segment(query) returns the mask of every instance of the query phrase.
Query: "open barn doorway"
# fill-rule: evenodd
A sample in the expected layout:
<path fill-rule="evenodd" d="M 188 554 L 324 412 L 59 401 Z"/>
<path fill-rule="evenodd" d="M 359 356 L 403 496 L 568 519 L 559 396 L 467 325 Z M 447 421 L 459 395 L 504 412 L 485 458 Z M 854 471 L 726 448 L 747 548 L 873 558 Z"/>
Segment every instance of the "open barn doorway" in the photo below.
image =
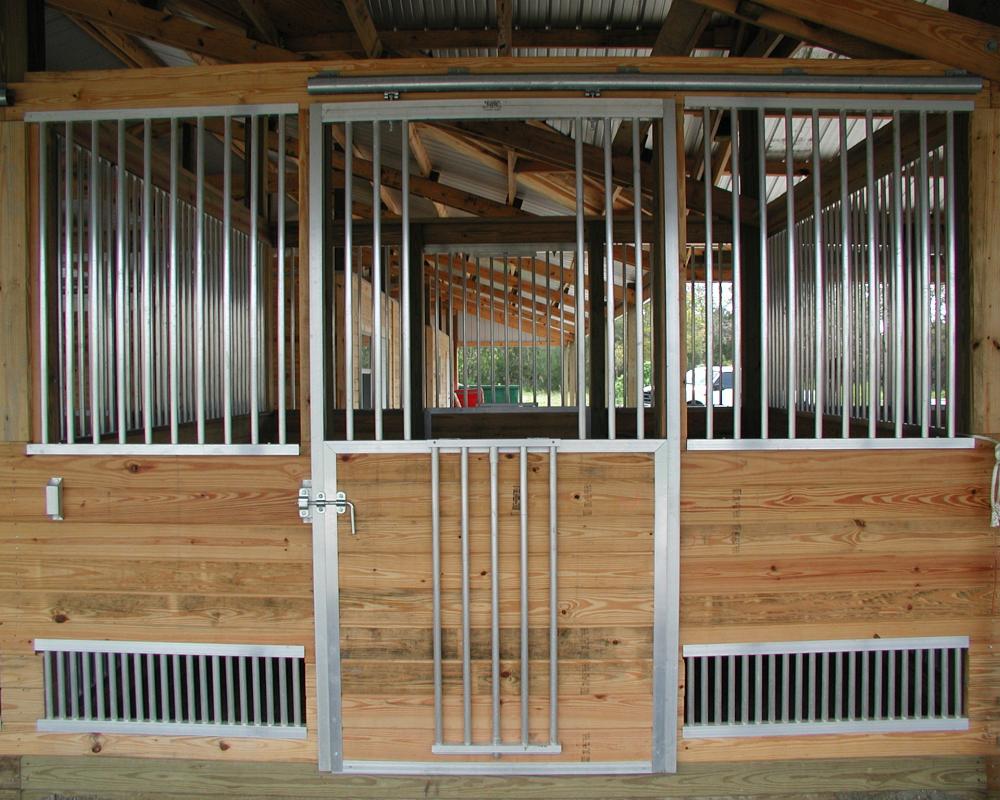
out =
<path fill-rule="evenodd" d="M 675 107 L 671 101 L 545 99 L 393 102 L 316 105 L 310 118 L 310 294 L 312 485 L 303 490 L 314 528 L 320 766 L 333 771 L 519 773 L 662 772 L 674 769 L 676 737 L 680 415 L 678 221 Z"/>

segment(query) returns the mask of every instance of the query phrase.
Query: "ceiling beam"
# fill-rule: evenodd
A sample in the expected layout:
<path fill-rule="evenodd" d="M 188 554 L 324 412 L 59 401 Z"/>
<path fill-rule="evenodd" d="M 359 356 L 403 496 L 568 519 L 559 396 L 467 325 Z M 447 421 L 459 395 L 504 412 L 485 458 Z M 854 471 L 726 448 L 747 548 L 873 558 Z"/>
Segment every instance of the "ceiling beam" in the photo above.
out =
<path fill-rule="evenodd" d="M 261 0 L 238 0 L 240 6 L 244 13 L 253 25 L 262 41 L 277 47 L 281 47 L 281 37 L 267 10 Z"/>
<path fill-rule="evenodd" d="M 901 51 L 876 43 L 865 37 L 852 35 L 829 27 L 823 19 L 819 23 L 806 21 L 798 16 L 790 14 L 746 0 L 693 0 L 698 4 L 736 19 L 854 58 L 884 59 L 901 57 Z M 831 7 L 829 2 L 814 2 L 816 6 L 825 9 Z M 906 3 L 916 5 L 912 0 L 901 0 Z"/>
<path fill-rule="evenodd" d="M 416 175 L 410 175 L 410 189 L 411 193 L 481 217 L 512 217 L 527 216 L 526 212 L 499 202 Z M 398 170 L 388 167 L 382 167 L 381 183 L 385 188 L 402 189 L 402 173 Z M 374 174 L 372 162 L 356 155 L 353 159 L 353 175 L 371 181 Z M 342 152 L 337 151 L 331 154 L 331 166 L 342 175 L 345 168 L 345 158 Z"/>
<path fill-rule="evenodd" d="M 118 30 L 182 49 L 236 63 L 303 60 L 305 55 L 254 40 L 229 30 L 210 28 L 180 16 L 153 10 L 127 0 L 47 0 L 49 6 L 57 9 Z"/>
<path fill-rule="evenodd" d="M 130 35 L 103 24 L 93 22 L 72 14 L 66 16 L 102 47 L 117 58 L 126 66 L 132 68 L 156 68 L 164 66 L 163 61 L 154 53 Z"/>
<path fill-rule="evenodd" d="M 514 0 L 495 0 L 495 5 L 497 21 L 497 39 L 496 44 L 499 56 L 506 57 L 513 57 L 513 12 Z"/>
<path fill-rule="evenodd" d="M 366 0 L 342 0 L 343 5 L 365 53 L 368 58 L 378 58 L 384 53 L 384 46 L 375 25 Z"/>
<path fill-rule="evenodd" d="M 412 155 L 420 173 L 421 177 L 436 181 L 439 175 L 434 169 L 428 153 L 421 138 L 419 125 L 411 122 L 408 127 L 408 144 Z M 438 201 L 434 201 L 435 211 L 439 217 L 448 217 L 447 206 Z"/>
<path fill-rule="evenodd" d="M 711 11 L 689 0 L 673 0 L 651 50 L 650 56 L 687 56 L 695 49 L 712 16 Z M 617 155 L 630 154 L 632 147 L 632 124 L 630 120 L 623 120 L 615 136 L 613 143 L 613 150 Z M 650 125 L 650 121 L 645 121 L 640 124 L 640 147 L 644 146 Z"/>
<path fill-rule="evenodd" d="M 912 0 L 838 0 L 834 3 L 811 0 L 759 0 L 762 4 L 778 12 L 799 17 L 804 20 L 914 56 L 957 67 L 993 80 L 1000 80 L 1000 26 L 974 20 Z"/>

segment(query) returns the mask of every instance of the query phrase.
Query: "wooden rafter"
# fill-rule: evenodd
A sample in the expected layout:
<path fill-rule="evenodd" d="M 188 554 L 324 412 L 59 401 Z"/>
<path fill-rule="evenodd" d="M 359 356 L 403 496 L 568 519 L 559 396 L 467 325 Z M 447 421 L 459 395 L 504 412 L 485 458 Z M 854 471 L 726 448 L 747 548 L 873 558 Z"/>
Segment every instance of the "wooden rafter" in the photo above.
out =
<path fill-rule="evenodd" d="M 414 195 L 440 202 L 450 207 L 485 217 L 501 217 L 526 216 L 525 212 L 502 203 L 416 175 L 410 175 L 410 191 Z M 381 181 L 383 186 L 394 189 L 402 189 L 402 174 L 399 170 L 383 166 L 381 172 Z M 355 176 L 372 181 L 374 174 L 372 161 L 355 156 L 353 160 L 353 172 Z M 346 165 L 343 152 L 334 152 L 331 157 L 333 167 L 341 176 Z"/>
<path fill-rule="evenodd" d="M 247 18 L 251 21 L 261 40 L 276 47 L 281 47 L 281 37 L 268 11 L 261 0 L 238 0 L 239 4 Z"/>
<path fill-rule="evenodd" d="M 667 15 L 653 44 L 650 56 L 688 56 L 697 45 L 711 18 L 711 11 L 689 0 L 674 0 L 670 6 Z M 624 119 L 616 133 L 613 145 L 614 152 L 619 155 L 631 152 L 632 142 L 632 122 Z M 649 127 L 649 121 L 644 121 L 640 128 L 640 147 L 644 144 Z"/>
<path fill-rule="evenodd" d="M 731 17 L 854 58 L 867 58 L 880 59 L 900 57 L 901 51 L 886 47 L 862 36 L 856 36 L 832 29 L 822 20 L 817 23 L 807 22 L 798 16 L 785 13 L 757 3 L 748 3 L 743 0 L 693 0 L 698 4 Z M 830 8 L 830 2 L 812 3 L 821 8 Z M 912 0 L 901 0 L 906 3 L 915 5 Z"/>
<path fill-rule="evenodd" d="M 367 4 L 366 0 L 342 0 L 345 11 L 355 31 L 365 53 L 370 58 L 378 58 L 383 54 L 384 46 L 376 27 Z"/>
<path fill-rule="evenodd" d="M 411 123 L 408 128 L 408 140 L 410 151 L 418 167 L 421 177 L 437 181 L 438 174 L 433 168 L 432 162 L 421 137 L 419 124 Z M 434 201 L 435 211 L 439 217 L 448 217 L 447 205 L 438 201 Z"/>
<path fill-rule="evenodd" d="M 514 0 L 495 0 L 495 5 L 497 20 L 497 39 L 496 44 L 499 56 L 509 57 L 513 55 L 513 12 Z"/>
<path fill-rule="evenodd" d="M 73 14 L 67 14 L 68 18 L 106 50 L 119 59 L 125 66 L 133 68 L 155 68 L 164 66 L 162 60 L 154 53 L 130 35 L 121 31 L 101 23 L 96 23 Z"/>
<path fill-rule="evenodd" d="M 59 10 L 124 32 L 229 62 L 258 62 L 302 60 L 304 55 L 251 39 L 230 30 L 210 28 L 180 16 L 156 11 L 126 0 L 47 0 L 48 5 Z"/>
<path fill-rule="evenodd" d="M 796 16 L 810 23 L 824 26 L 850 36 L 858 37 L 890 49 L 961 68 L 993 80 L 1000 80 L 1000 27 L 972 19 L 911 0 L 837 0 L 836 4 L 812 0 L 759 0 L 762 4 L 778 12 Z"/>

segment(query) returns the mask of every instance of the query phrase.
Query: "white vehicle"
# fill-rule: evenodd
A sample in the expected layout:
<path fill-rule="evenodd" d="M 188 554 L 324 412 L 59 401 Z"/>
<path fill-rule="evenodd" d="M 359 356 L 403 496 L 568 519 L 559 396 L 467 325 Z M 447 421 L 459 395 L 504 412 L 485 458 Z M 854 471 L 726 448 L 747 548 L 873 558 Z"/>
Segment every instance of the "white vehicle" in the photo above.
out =
<path fill-rule="evenodd" d="M 713 407 L 731 407 L 733 403 L 734 372 L 732 366 L 714 366 L 712 370 L 714 378 L 712 385 L 712 399 Z M 706 366 L 698 366 L 686 372 L 686 397 L 689 405 L 707 405 Z"/>

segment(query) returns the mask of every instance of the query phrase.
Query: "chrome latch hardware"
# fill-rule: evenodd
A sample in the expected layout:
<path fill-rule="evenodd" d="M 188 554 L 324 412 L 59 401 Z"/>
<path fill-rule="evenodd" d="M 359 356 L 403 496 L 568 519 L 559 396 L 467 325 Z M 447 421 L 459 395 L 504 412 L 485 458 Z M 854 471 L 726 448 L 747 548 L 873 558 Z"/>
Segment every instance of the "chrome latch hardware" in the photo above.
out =
<path fill-rule="evenodd" d="M 383 93 L 384 100 L 391 101 L 396 101 L 400 99 L 400 95 L 399 91 L 393 90 L 388 90 Z"/>
<path fill-rule="evenodd" d="M 312 481 L 307 479 L 302 481 L 297 500 L 299 515 L 304 524 L 312 521 L 312 508 L 318 513 L 324 513 L 327 506 L 333 507 L 339 515 L 350 511 L 351 527 L 351 535 L 356 535 L 356 522 L 355 507 L 352 501 L 347 500 L 346 495 L 343 491 L 337 492 L 334 499 L 330 500 L 326 497 L 325 492 L 312 493 Z"/>

